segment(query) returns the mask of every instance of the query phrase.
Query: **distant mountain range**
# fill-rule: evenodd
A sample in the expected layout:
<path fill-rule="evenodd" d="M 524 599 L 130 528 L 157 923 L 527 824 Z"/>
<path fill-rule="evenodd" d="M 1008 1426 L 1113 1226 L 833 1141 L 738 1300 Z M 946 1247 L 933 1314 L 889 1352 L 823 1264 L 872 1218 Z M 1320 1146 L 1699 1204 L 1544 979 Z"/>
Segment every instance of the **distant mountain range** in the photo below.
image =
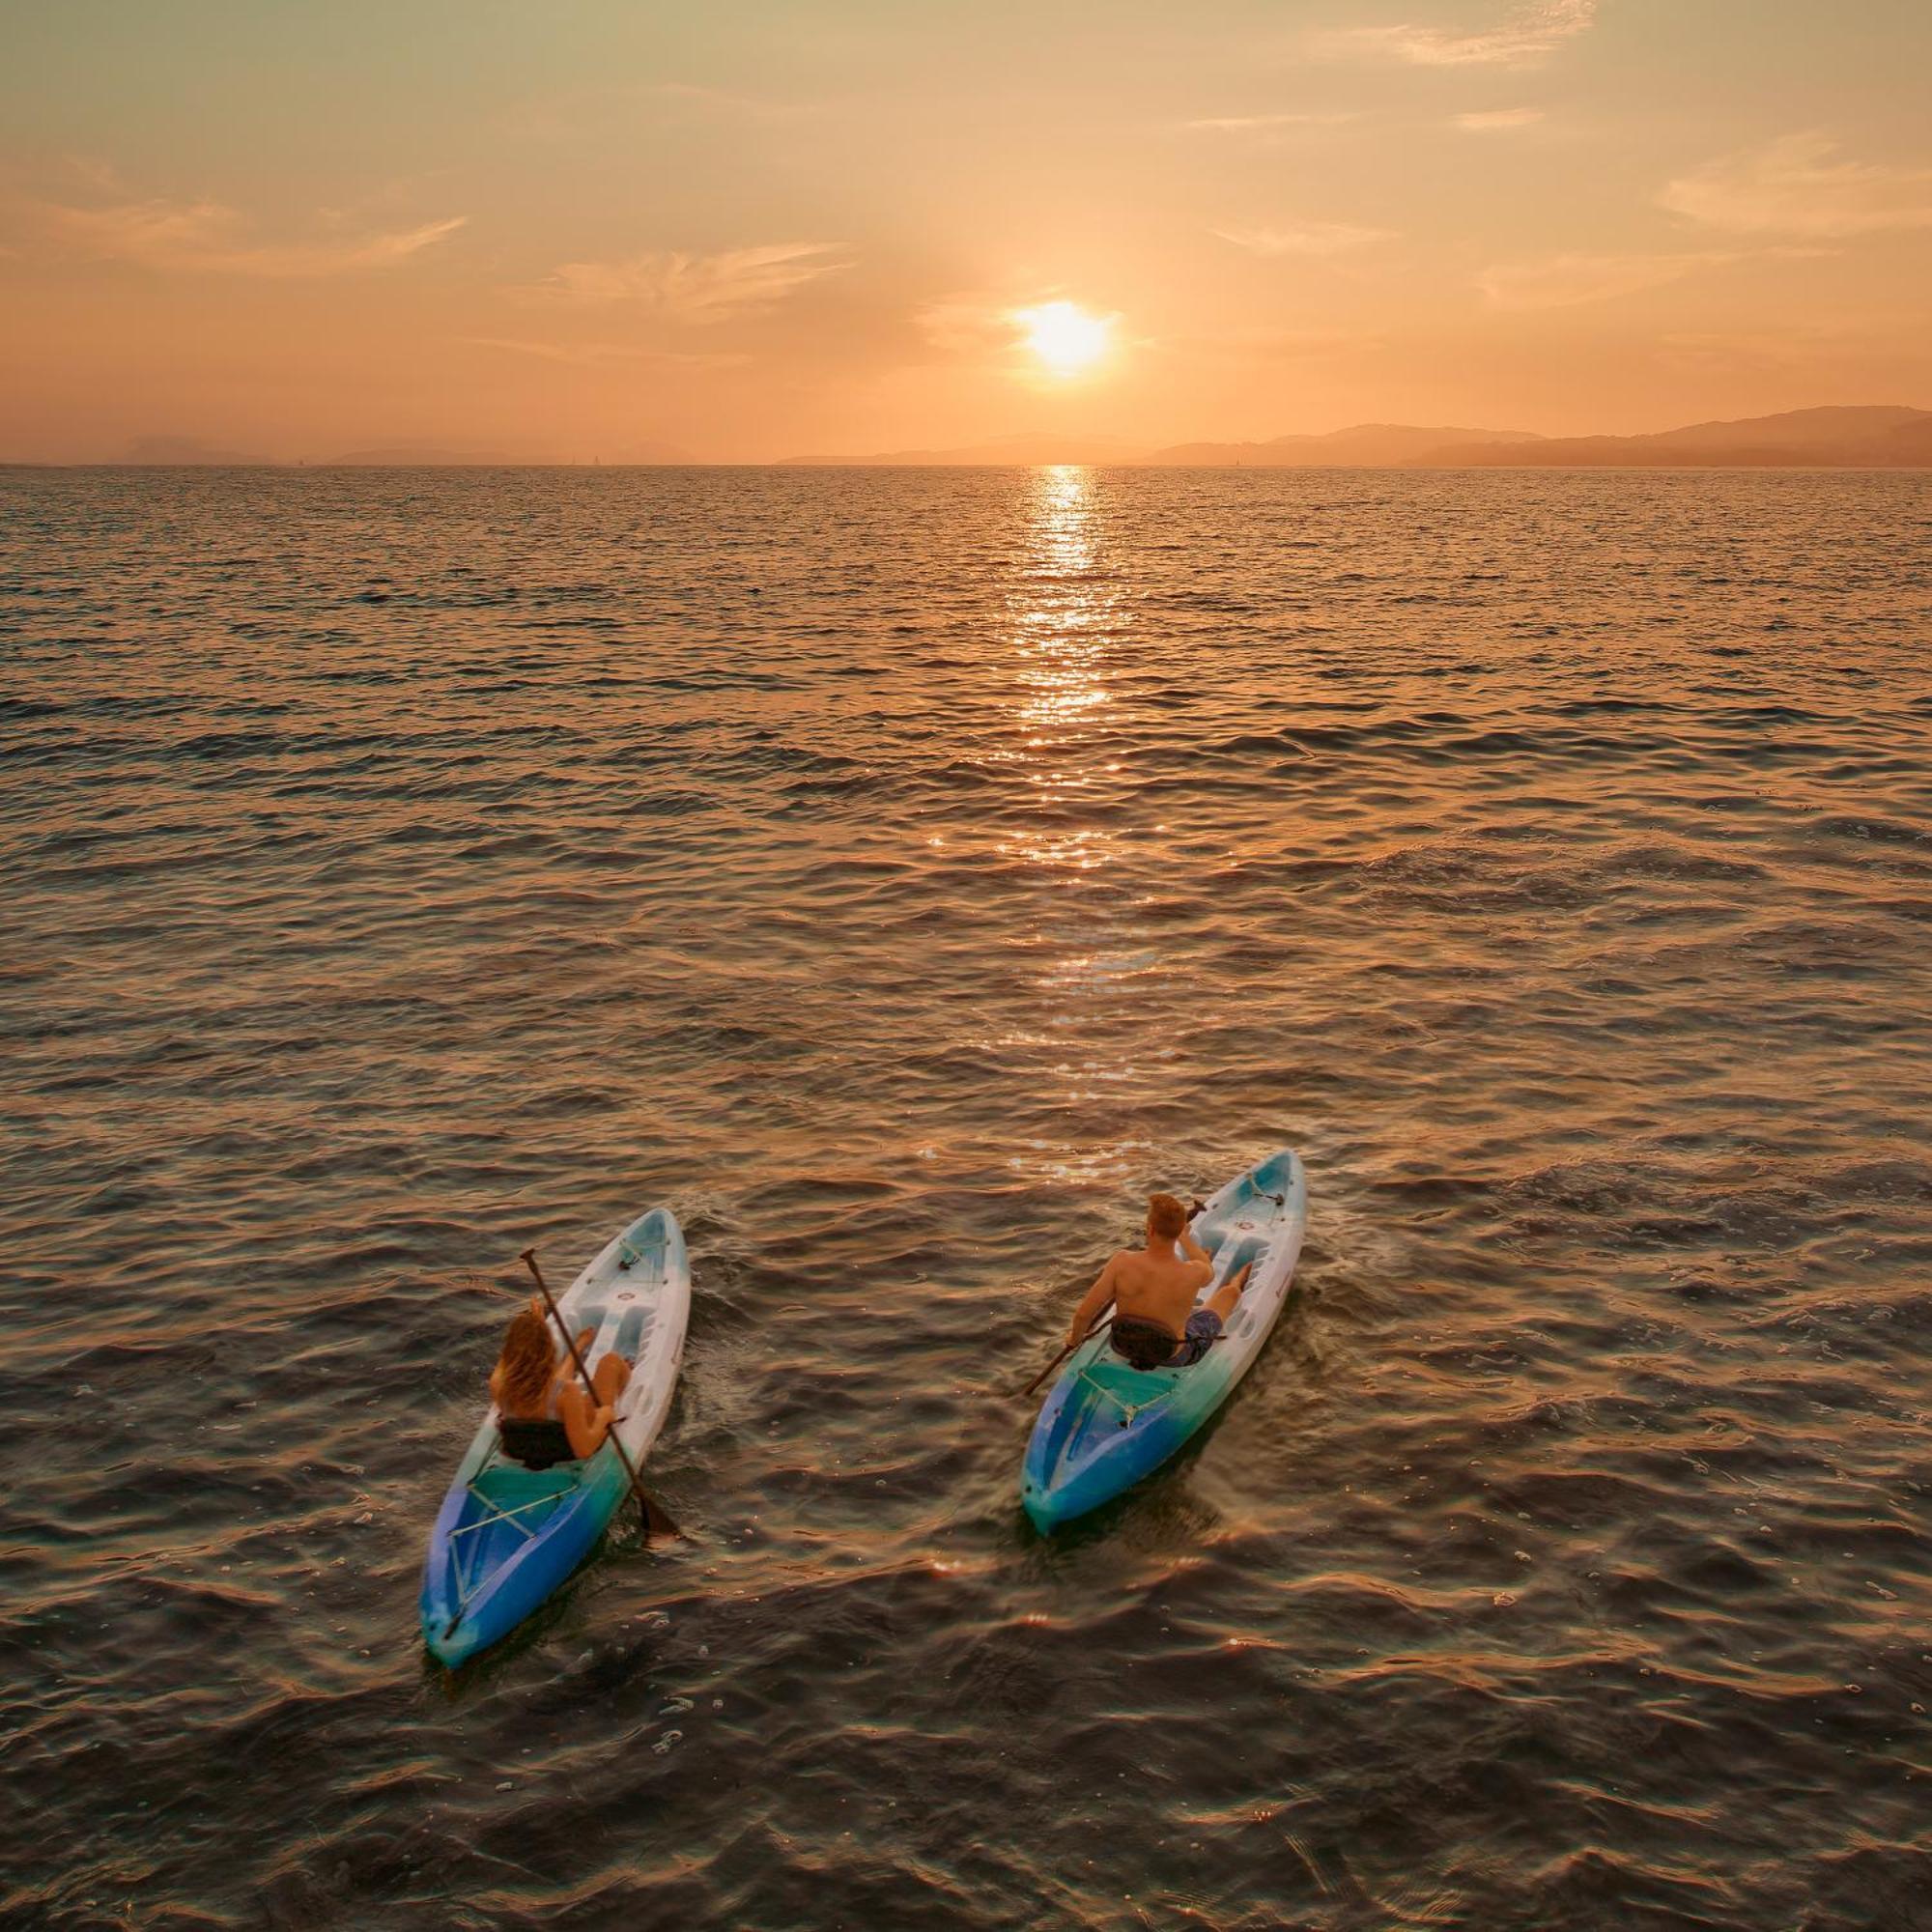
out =
<path fill-rule="evenodd" d="M 1115 439 L 1090 436 L 1067 437 L 1051 434 L 1024 434 L 954 448 L 913 448 L 859 457 L 808 456 L 783 459 L 779 467 L 1007 467 L 1132 465 L 1151 461 L 1139 446 Z"/>
<path fill-rule="evenodd" d="M 493 451 L 447 447 L 426 443 L 390 443 L 355 449 L 328 457 L 310 467 L 384 468 L 503 467 L 517 460 Z"/>
<path fill-rule="evenodd" d="M 1259 442 L 1191 442 L 1156 449 L 1142 460 L 1158 466 L 1302 468 L 1353 467 L 1395 467 L 1428 462 L 1435 451 L 1449 447 L 1512 447 L 1539 440 L 1531 432 L 1447 428 L 1428 428 L 1390 424 L 1364 424 L 1321 435 L 1289 435 Z"/>
<path fill-rule="evenodd" d="M 1290 435 L 1264 441 L 1197 441 L 1143 450 L 1102 439 L 1020 435 L 964 447 L 905 450 L 860 458 L 795 458 L 789 464 L 852 466 L 1100 465 L 1215 468 L 1744 467 L 1932 468 L 1932 412 L 1901 407 L 1829 407 L 1722 422 L 1707 422 L 1654 435 L 1550 439 L 1520 431 L 1363 424 L 1322 435 Z"/>
<path fill-rule="evenodd" d="M 594 458 L 589 466 L 580 459 L 516 457 L 493 451 L 447 448 L 430 444 L 395 443 L 357 449 L 324 459 L 317 467 L 403 468 L 594 467 L 608 462 L 611 467 L 692 466 L 696 460 L 687 452 L 668 444 L 647 443 Z"/>
<path fill-rule="evenodd" d="M 780 467 L 1016 467 L 1058 466 L 1314 468 L 1693 467 L 1932 468 L 1932 411 L 1897 406 L 1814 408 L 1731 421 L 1712 421 L 1649 435 L 1546 438 L 1524 431 L 1372 423 L 1317 435 L 1293 434 L 1257 441 L 1192 441 L 1149 449 L 1111 438 L 1043 432 L 1015 435 L 965 446 L 910 448 L 859 457 L 796 457 Z M 529 464 L 533 459 L 428 444 L 397 442 L 354 450 L 326 459 L 320 467 L 475 467 Z M 270 460 L 182 436 L 150 436 L 129 444 L 127 464 L 257 466 Z M 644 443 L 606 453 L 611 466 L 694 464 L 699 460 L 668 444 Z"/>
<path fill-rule="evenodd" d="M 516 457 L 493 450 L 414 442 L 393 442 L 354 449 L 311 463 L 307 467 L 463 468 L 561 464 L 558 458 Z M 228 449 L 186 436 L 148 436 L 132 440 L 121 463 L 130 467 L 290 467 L 267 456 Z M 669 444 L 642 443 L 610 454 L 607 461 L 615 466 L 687 466 L 697 461 L 687 452 Z"/>
<path fill-rule="evenodd" d="M 1426 461 L 1439 466 L 1635 467 L 1813 467 L 1905 468 L 1932 466 L 1932 412 L 1899 407 L 1841 407 L 1805 410 L 1734 421 L 1706 422 L 1654 435 L 1538 440 L 1531 443 L 1500 446 L 1491 440 L 1439 447 Z"/>
<path fill-rule="evenodd" d="M 189 436 L 153 435 L 132 439 L 122 463 L 134 467 L 260 467 L 270 465 L 273 459 L 252 452 L 228 448 Z"/>

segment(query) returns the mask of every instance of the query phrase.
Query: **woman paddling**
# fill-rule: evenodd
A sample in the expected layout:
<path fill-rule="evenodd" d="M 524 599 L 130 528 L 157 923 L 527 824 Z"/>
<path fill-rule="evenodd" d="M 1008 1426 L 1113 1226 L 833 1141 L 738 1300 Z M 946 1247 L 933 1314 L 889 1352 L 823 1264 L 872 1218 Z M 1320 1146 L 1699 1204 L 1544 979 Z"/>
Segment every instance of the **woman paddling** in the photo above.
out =
<path fill-rule="evenodd" d="M 536 1297 L 511 1321 L 490 1385 L 498 1412 L 499 1433 L 505 1454 L 530 1469 L 544 1469 L 559 1463 L 587 1458 L 602 1445 L 612 1422 L 614 1403 L 628 1380 L 633 1364 L 614 1350 L 604 1355 L 592 1372 L 595 1399 L 584 1391 L 567 1350 L 558 1350 L 541 1301 Z M 587 1351 L 596 1331 L 586 1326 L 578 1338 L 578 1354 Z"/>

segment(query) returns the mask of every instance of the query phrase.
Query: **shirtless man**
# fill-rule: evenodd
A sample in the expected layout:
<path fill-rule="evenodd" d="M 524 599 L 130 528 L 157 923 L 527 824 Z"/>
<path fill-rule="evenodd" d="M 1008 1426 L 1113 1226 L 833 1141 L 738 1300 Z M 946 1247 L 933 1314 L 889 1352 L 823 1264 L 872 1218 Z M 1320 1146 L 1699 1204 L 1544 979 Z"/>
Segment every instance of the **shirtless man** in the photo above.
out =
<path fill-rule="evenodd" d="M 1201 1309 L 1193 1307 L 1197 1293 L 1212 1279 L 1213 1266 L 1207 1253 L 1186 1231 L 1190 1211 L 1177 1197 L 1162 1193 L 1150 1197 L 1145 1248 L 1120 1251 L 1108 1262 L 1076 1309 L 1068 1333 L 1068 1350 L 1083 1340 L 1110 1301 L 1117 1309 L 1110 1334 L 1116 1350 L 1137 1368 L 1192 1365 L 1206 1354 L 1238 1299 L 1250 1269 L 1242 1265 Z"/>

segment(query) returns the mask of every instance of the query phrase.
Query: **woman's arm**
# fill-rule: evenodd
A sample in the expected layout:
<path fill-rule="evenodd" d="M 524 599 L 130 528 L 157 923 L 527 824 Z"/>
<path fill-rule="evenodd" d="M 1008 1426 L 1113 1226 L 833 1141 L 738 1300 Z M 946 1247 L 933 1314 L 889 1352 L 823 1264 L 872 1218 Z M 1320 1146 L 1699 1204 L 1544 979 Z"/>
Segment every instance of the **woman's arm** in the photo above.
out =
<path fill-rule="evenodd" d="M 552 1387 L 559 1394 L 573 1386 L 581 1388 L 582 1380 L 571 1352 L 565 1349 L 553 1371 Z M 577 1337 L 576 1355 L 587 1359 L 587 1354 L 596 1332 L 592 1327 L 584 1327 Z"/>
<path fill-rule="evenodd" d="M 611 1406 L 595 1405 L 578 1384 L 572 1384 L 559 1391 L 558 1410 L 575 1457 L 582 1459 L 592 1455 L 602 1444 L 612 1421 L 613 1411 Z"/>

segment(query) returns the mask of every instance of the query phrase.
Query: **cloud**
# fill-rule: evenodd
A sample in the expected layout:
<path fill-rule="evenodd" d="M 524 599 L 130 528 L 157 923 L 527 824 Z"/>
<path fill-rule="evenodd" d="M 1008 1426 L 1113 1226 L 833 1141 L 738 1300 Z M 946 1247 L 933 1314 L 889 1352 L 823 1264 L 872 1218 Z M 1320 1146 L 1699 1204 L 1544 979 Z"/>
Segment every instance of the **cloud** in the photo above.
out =
<path fill-rule="evenodd" d="M 1614 298 L 1675 281 L 1700 269 L 1734 260 L 1732 255 L 1708 253 L 1603 255 L 1567 253 L 1542 263 L 1492 267 L 1476 278 L 1479 287 L 1493 305 L 1501 308 L 1521 311 L 1572 306 Z"/>
<path fill-rule="evenodd" d="M 707 255 L 659 251 L 610 263 L 566 263 L 542 282 L 517 291 L 524 298 L 575 306 L 628 304 L 668 322 L 691 326 L 711 324 L 782 300 L 812 282 L 850 265 L 831 258 L 835 243 L 792 242 L 728 250 Z"/>
<path fill-rule="evenodd" d="M 1164 352 L 1190 359 L 1236 362 L 1312 360 L 1379 350 L 1385 345 L 1382 338 L 1356 328 L 1289 330 L 1262 328 L 1168 337 L 1158 345 Z"/>
<path fill-rule="evenodd" d="M 1011 323 L 1008 320 L 1015 306 L 1013 299 L 980 291 L 952 294 L 931 301 L 918 311 L 915 322 L 925 340 L 935 348 L 950 354 L 967 354 L 1006 346 L 1011 341 Z"/>
<path fill-rule="evenodd" d="M 641 343 L 596 341 L 574 343 L 514 338 L 485 337 L 460 337 L 463 343 L 579 367 L 601 367 L 628 363 L 640 363 L 693 369 L 741 365 L 752 358 L 741 353 L 691 353 L 668 351 Z"/>
<path fill-rule="evenodd" d="M 1923 318 L 1910 314 L 1901 316 L 1864 316 L 1820 325 L 1778 323 L 1776 327 L 1752 331 L 1668 333 L 1659 338 L 1657 357 L 1665 366 L 1722 374 L 1805 372 L 1814 377 L 1821 371 L 1865 372 L 1885 363 L 1923 364 L 1925 357 Z"/>
<path fill-rule="evenodd" d="M 1345 223 L 1308 222 L 1285 228 L 1218 228 L 1210 231 L 1220 239 L 1252 253 L 1269 257 L 1331 257 L 1363 249 L 1394 238 L 1391 231 Z"/>
<path fill-rule="evenodd" d="M 1359 118 L 1352 110 L 1274 113 L 1196 118 L 1179 124 L 1185 130 L 1238 133 L 1268 133 L 1302 128 L 1341 126 Z"/>
<path fill-rule="evenodd" d="M 1393 59 L 1415 65 L 1437 67 L 1491 66 L 1517 68 L 1538 65 L 1567 42 L 1586 31 L 1594 22 L 1600 0 L 1540 0 L 1488 31 L 1458 34 L 1434 27 L 1408 24 L 1336 30 L 1321 37 L 1321 44 L 1332 51 Z"/>
<path fill-rule="evenodd" d="M 466 216 L 449 217 L 396 232 L 335 233 L 298 242 L 267 242 L 249 239 L 245 220 L 238 211 L 211 200 L 181 201 L 158 197 L 89 205 L 44 202 L 33 204 L 34 224 L 65 247 L 102 259 L 125 261 L 156 270 L 276 278 L 311 278 L 384 269 L 406 261 L 465 226 Z"/>
<path fill-rule="evenodd" d="M 1512 130 L 1535 125 L 1545 120 L 1545 111 L 1533 106 L 1463 113 L 1453 117 L 1453 126 L 1464 131 L 1480 133 Z"/>
<path fill-rule="evenodd" d="M 1741 234 L 1777 233 L 1823 239 L 1842 239 L 1884 231 L 1932 227 L 1932 169 L 1889 167 L 1836 159 L 1838 142 L 1819 131 L 1787 135 L 1761 148 L 1719 159 L 1666 185 L 1657 198 L 1664 209 L 1709 226 Z"/>

